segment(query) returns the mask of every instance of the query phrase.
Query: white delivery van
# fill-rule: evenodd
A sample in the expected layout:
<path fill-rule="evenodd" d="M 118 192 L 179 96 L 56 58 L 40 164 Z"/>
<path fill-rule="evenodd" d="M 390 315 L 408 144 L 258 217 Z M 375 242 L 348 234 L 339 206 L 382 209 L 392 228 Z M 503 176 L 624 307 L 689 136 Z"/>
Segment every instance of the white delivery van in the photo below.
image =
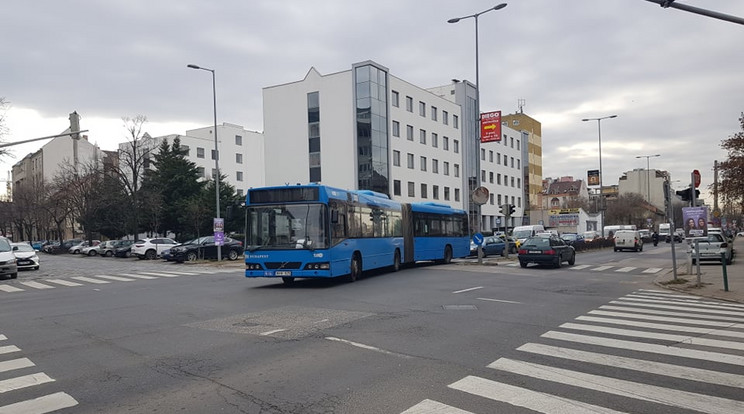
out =
<path fill-rule="evenodd" d="M 527 225 L 523 226 L 515 226 L 512 232 L 512 236 L 518 240 L 520 244 L 524 242 L 528 237 L 531 237 L 540 232 L 545 232 L 545 229 L 543 225 Z"/>
<path fill-rule="evenodd" d="M 671 235 L 671 227 L 670 223 L 660 223 L 658 227 L 658 232 L 659 240 L 665 240 L 667 237 Z"/>
<path fill-rule="evenodd" d="M 619 230 L 615 232 L 614 241 L 614 252 L 627 249 L 639 252 L 643 250 L 643 243 L 640 232 L 636 230 Z"/>

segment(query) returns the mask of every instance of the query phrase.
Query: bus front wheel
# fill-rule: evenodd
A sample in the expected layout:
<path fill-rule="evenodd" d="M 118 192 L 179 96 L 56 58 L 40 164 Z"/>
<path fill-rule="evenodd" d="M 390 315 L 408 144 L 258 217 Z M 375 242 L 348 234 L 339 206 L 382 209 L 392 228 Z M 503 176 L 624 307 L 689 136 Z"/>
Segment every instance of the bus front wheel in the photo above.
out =
<path fill-rule="evenodd" d="M 452 260 L 453 257 L 452 250 L 451 246 L 447 245 L 445 248 L 444 255 L 442 262 L 445 264 L 450 264 Z"/>
<path fill-rule="evenodd" d="M 282 280 L 285 285 L 290 285 L 294 283 L 295 279 L 294 277 L 282 277 Z"/>
<path fill-rule="evenodd" d="M 360 276 L 362 267 L 361 263 L 361 259 L 358 254 L 354 254 L 351 260 L 350 268 L 350 272 L 348 276 L 348 281 L 353 282 L 357 280 Z"/>

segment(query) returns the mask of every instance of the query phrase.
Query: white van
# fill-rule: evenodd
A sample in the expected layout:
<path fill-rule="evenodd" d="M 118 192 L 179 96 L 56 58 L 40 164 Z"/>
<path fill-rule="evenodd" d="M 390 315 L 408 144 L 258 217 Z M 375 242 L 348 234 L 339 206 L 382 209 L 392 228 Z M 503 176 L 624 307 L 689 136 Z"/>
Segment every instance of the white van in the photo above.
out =
<path fill-rule="evenodd" d="M 543 225 L 527 225 L 523 226 L 515 226 L 512 232 L 512 236 L 518 240 L 520 244 L 524 242 L 528 237 L 531 237 L 540 232 L 545 232 L 545 229 Z"/>
<path fill-rule="evenodd" d="M 614 252 L 627 249 L 639 252 L 643 250 L 643 241 L 640 232 L 636 230 L 617 230 L 614 234 Z"/>

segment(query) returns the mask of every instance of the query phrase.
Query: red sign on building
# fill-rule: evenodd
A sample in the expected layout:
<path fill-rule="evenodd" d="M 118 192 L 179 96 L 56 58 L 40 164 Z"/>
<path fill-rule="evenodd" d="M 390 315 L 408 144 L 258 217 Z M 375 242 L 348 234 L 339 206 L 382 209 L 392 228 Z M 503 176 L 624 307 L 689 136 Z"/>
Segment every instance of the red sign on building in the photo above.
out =
<path fill-rule="evenodd" d="M 501 111 L 494 111 L 481 114 L 481 143 L 490 142 L 497 142 L 501 141 Z"/>

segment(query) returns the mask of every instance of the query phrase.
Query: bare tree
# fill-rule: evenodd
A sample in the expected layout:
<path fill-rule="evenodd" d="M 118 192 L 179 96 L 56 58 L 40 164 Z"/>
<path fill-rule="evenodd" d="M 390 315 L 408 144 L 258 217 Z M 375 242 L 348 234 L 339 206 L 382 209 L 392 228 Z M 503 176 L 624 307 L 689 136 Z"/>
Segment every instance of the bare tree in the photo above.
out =
<path fill-rule="evenodd" d="M 8 101 L 4 97 L 0 97 L 0 142 L 4 142 L 3 138 L 8 132 L 6 125 L 6 118 L 5 113 L 8 108 Z M 0 148 L 0 157 L 7 155 L 8 153 L 7 149 L 3 148 Z"/>
<path fill-rule="evenodd" d="M 141 182 L 152 150 L 152 143 L 148 141 L 149 136 L 143 132 L 143 127 L 147 120 L 146 116 L 142 115 L 138 115 L 133 118 L 123 117 L 124 126 L 128 132 L 127 142 L 120 146 L 118 167 L 114 169 L 114 172 L 122 183 L 126 194 L 129 199 L 131 209 L 130 224 L 129 232 L 135 235 L 138 233 L 140 226 L 141 205 L 140 196 Z"/>

